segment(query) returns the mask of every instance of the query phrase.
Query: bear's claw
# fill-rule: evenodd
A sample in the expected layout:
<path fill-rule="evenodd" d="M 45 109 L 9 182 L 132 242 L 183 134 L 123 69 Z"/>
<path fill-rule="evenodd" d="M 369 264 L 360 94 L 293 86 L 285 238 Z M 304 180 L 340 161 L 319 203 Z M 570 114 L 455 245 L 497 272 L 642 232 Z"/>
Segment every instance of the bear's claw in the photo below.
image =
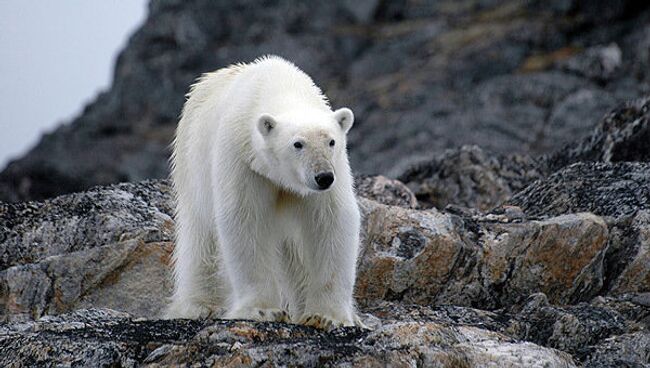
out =
<path fill-rule="evenodd" d="M 338 320 L 332 318 L 328 316 L 320 315 L 316 314 L 314 315 L 309 315 L 302 318 L 299 323 L 304 325 L 327 331 L 340 327 L 345 326 L 351 326 L 354 324 L 348 324 Z"/>
<path fill-rule="evenodd" d="M 226 319 L 241 319 L 258 321 L 263 322 L 282 322 L 287 323 L 291 322 L 290 316 L 286 311 L 276 308 L 247 308 L 245 309 L 236 311 L 236 312 L 226 315 Z"/>
<path fill-rule="evenodd" d="M 286 311 L 282 310 L 275 310 L 271 312 L 275 322 L 279 322 L 288 323 L 291 321 L 289 314 Z"/>
<path fill-rule="evenodd" d="M 252 319 L 261 321 L 274 322 L 281 322 L 288 323 L 290 322 L 290 318 L 289 314 L 285 311 L 280 309 L 270 308 L 268 309 L 257 309 L 256 312 L 258 313 L 253 313 Z"/>
<path fill-rule="evenodd" d="M 303 325 L 308 326 L 327 331 L 337 328 L 342 327 L 357 327 L 368 330 L 372 330 L 366 325 L 365 325 L 359 316 L 355 314 L 353 317 L 353 321 L 349 322 L 340 321 L 333 318 L 325 315 L 314 314 L 312 315 L 308 315 L 303 317 L 298 323 Z"/>

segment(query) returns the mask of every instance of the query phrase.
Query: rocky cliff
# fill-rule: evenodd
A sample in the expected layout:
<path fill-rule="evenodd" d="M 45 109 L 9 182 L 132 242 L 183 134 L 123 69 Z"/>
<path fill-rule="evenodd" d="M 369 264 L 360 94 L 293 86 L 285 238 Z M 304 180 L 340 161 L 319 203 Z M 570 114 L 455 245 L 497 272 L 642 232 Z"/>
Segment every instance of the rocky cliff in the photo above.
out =
<path fill-rule="evenodd" d="M 356 112 L 357 122 L 350 136 L 351 159 L 355 172 L 396 177 L 413 161 L 464 145 L 477 145 L 490 154 L 530 153 L 535 155 L 549 153 L 586 134 L 596 120 L 614 104 L 649 91 L 650 69 L 650 9 L 646 1 L 620 0 L 505 0 L 381 1 L 377 0 L 300 2 L 290 0 L 270 1 L 152 0 L 148 18 L 117 59 L 112 87 L 97 97 L 78 118 L 44 136 L 32 152 L 13 162 L 0 175 L 0 201 L 39 199 L 82 190 L 95 185 L 167 177 L 169 145 L 188 86 L 200 73 L 269 53 L 285 56 L 307 71 L 328 92 L 335 106 L 348 105 Z"/>
<path fill-rule="evenodd" d="M 284 0 L 264 1 L 153 0 L 147 21 L 133 36 L 116 64 L 114 83 L 74 121 L 43 137 L 39 145 L 0 174 L 0 271 L 0 366 L 162 366 L 527 367 L 650 367 L 650 6 L 643 1 L 552 0 L 328 1 L 310 3 Z M 218 320 L 159 320 L 171 290 L 170 257 L 173 247 L 173 197 L 167 175 L 167 150 L 188 85 L 199 73 L 265 53 L 278 53 L 296 61 L 328 91 L 335 105 L 350 105 L 359 117 L 349 141 L 363 219 L 356 296 L 367 329 L 347 328 L 323 331 L 292 324 Z"/>
<path fill-rule="evenodd" d="M 220 366 L 370 366 L 501 367 L 641 367 L 650 365 L 650 180 L 649 145 L 629 143 L 643 141 L 650 129 L 650 97 L 627 102 L 609 112 L 584 139 L 548 155 L 532 159 L 522 155 L 492 156 L 473 146 L 447 151 L 429 161 L 416 163 L 402 177 L 409 184 L 379 176 L 358 177 L 359 201 L 363 216 L 361 253 L 355 293 L 364 321 L 371 329 L 343 328 L 326 332 L 291 324 L 216 320 L 158 320 L 171 288 L 169 269 L 173 230 L 171 184 L 163 179 L 101 187 L 40 202 L 0 203 L 0 319 L 1 365 L 158 366 L 193 364 Z M 438 189 L 446 188 L 445 196 L 437 196 Z"/>

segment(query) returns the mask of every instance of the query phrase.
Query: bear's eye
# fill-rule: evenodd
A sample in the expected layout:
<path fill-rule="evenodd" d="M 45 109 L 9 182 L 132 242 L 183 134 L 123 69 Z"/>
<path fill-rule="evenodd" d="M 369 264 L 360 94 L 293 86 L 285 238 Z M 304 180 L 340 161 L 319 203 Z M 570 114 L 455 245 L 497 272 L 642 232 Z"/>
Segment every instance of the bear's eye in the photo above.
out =
<path fill-rule="evenodd" d="M 329 145 L 330 147 L 334 147 L 335 143 L 335 141 L 333 138 L 331 141 L 330 139 Z"/>
<path fill-rule="evenodd" d="M 301 149 L 303 148 L 303 144 L 300 142 L 296 142 L 292 145 L 297 149 Z"/>

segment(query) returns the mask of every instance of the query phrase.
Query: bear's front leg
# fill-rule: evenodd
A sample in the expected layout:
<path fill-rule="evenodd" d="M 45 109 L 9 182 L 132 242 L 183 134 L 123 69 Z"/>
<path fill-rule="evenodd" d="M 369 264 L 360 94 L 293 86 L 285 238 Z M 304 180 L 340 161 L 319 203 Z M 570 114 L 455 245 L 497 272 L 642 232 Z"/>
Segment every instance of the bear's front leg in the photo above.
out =
<path fill-rule="evenodd" d="M 224 317 L 228 319 L 244 319 L 264 321 L 290 322 L 289 314 L 281 308 L 281 299 L 276 274 L 278 270 L 277 247 L 276 237 L 252 221 L 247 221 L 250 217 L 237 218 L 233 216 L 225 223 L 219 224 L 219 234 L 224 261 L 224 267 L 226 275 L 231 287 L 231 292 L 228 309 Z M 238 223 L 233 227 L 233 221 Z"/>
<path fill-rule="evenodd" d="M 356 314 L 353 297 L 353 292 L 356 274 L 356 263 L 358 251 L 359 233 L 359 224 L 358 212 L 350 210 L 348 215 L 342 214 L 335 217 L 333 223 L 329 224 L 330 229 L 324 229 L 328 224 L 321 223 L 308 228 L 305 248 L 307 255 L 305 262 L 305 269 L 308 281 L 304 291 L 305 307 L 298 323 L 327 330 L 342 326 L 362 326 Z"/>

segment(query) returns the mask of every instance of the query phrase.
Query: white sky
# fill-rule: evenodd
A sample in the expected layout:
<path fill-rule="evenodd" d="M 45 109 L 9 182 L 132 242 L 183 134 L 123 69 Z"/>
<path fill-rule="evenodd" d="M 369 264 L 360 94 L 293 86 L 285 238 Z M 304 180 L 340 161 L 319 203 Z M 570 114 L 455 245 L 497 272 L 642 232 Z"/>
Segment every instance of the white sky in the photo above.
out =
<path fill-rule="evenodd" d="M 143 22 L 146 15 L 147 0 L 0 0 L 0 170 L 4 168 L 8 160 L 19 156 L 33 146 L 44 131 L 51 131 L 62 122 L 67 122 L 80 113 L 84 105 L 93 100 L 97 93 L 108 88 L 112 79 L 113 64 L 119 50 L 124 47 L 131 33 Z"/>

